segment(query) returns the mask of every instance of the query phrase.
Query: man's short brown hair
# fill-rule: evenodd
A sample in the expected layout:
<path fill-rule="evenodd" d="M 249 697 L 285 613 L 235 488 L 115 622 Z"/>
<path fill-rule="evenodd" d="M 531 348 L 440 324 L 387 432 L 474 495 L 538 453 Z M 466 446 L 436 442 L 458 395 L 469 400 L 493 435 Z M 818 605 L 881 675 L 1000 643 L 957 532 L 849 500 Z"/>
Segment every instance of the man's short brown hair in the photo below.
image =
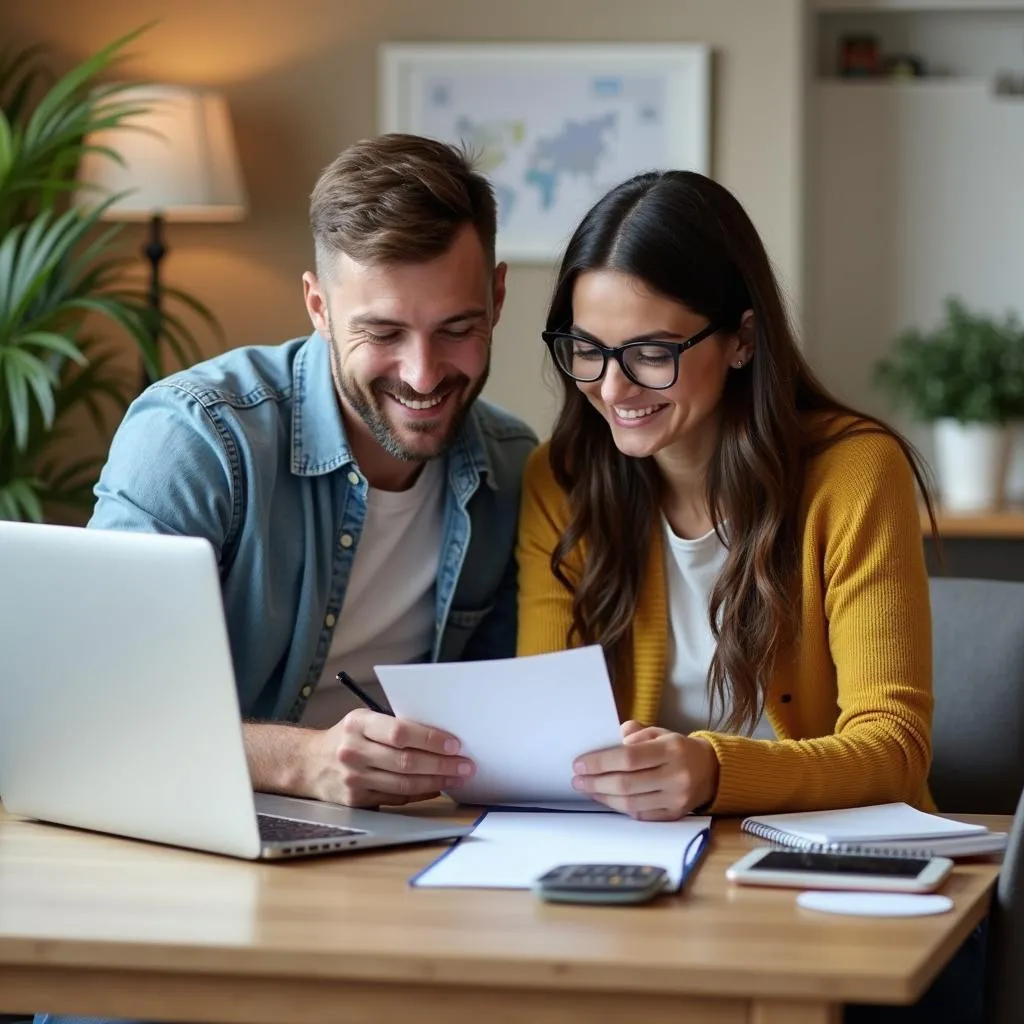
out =
<path fill-rule="evenodd" d="M 467 153 L 453 146 L 411 134 L 392 133 L 354 143 L 343 151 L 322 173 L 311 195 L 310 218 L 316 251 L 317 271 L 321 277 L 330 272 L 340 252 L 361 263 L 403 263 L 428 261 L 448 251 L 458 231 L 466 224 L 474 225 L 490 265 L 494 265 L 497 212 L 493 190 L 487 180 L 475 170 Z"/>

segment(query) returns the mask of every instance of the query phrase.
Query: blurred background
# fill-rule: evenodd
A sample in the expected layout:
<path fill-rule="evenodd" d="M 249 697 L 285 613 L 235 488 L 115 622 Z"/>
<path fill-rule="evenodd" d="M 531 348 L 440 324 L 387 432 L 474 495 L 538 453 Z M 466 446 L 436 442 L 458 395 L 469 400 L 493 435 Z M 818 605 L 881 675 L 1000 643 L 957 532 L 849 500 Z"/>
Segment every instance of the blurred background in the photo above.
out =
<path fill-rule="evenodd" d="M 220 333 L 185 305 L 180 322 L 196 343 L 178 362 L 214 354 L 229 345 L 271 344 L 308 332 L 299 277 L 313 262 L 306 212 L 310 190 L 323 167 L 347 144 L 380 130 L 386 116 L 380 53 L 384 44 L 703 44 L 710 59 L 706 96 L 706 171 L 736 193 L 761 232 L 777 271 L 804 349 L 814 369 L 841 397 L 906 429 L 938 473 L 948 532 L 989 552 L 985 573 L 1024 577 L 1024 520 L 1017 508 L 1024 503 L 1024 337 L 1017 322 L 1024 280 L 1024 2 L 883 0 L 555 0 L 290 0 L 37 0 L 32 4 L 0 3 L 0 37 L 9 52 L 42 44 L 42 62 L 56 78 L 128 32 L 154 23 L 126 47 L 127 60 L 98 77 L 202 90 L 222 106 L 207 113 L 220 127 L 206 139 L 227 137 L 215 202 L 167 217 L 160 281 L 198 301 L 219 324 Z M 539 337 L 559 253 L 511 259 L 508 303 L 497 333 L 488 398 L 526 418 L 542 436 L 550 431 L 555 403 Z M 122 411 L 113 401 L 103 406 L 98 427 L 82 410 L 67 417 L 70 429 L 48 449 L 63 458 L 101 456 Z M 123 211 L 122 243 L 139 258 L 153 227 L 145 207 Z M 125 372 L 139 376 L 139 348 L 126 333 L 106 323 L 101 329 Z"/>

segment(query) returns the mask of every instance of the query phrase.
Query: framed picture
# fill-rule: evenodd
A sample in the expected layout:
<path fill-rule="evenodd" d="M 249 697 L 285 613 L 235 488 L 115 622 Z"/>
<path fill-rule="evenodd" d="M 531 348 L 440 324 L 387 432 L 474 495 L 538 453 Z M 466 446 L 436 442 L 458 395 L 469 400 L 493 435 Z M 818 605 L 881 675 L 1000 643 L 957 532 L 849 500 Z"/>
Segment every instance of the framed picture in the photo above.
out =
<path fill-rule="evenodd" d="M 704 44 L 565 44 L 425 45 L 389 44 L 380 48 L 380 131 L 405 131 L 465 146 L 494 187 L 499 207 L 498 254 L 500 259 L 523 262 L 556 261 L 585 212 L 606 190 L 639 172 L 654 169 L 687 169 L 709 172 L 710 50 Z"/>

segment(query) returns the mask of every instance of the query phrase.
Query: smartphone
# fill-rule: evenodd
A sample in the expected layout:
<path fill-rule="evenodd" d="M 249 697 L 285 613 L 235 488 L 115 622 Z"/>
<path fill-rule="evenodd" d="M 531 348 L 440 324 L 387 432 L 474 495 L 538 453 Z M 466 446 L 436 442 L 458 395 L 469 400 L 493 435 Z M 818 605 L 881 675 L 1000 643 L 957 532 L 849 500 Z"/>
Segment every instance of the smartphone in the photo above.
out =
<path fill-rule="evenodd" d="M 935 891 L 951 870 L 954 864 L 949 858 L 897 856 L 879 854 L 789 850 L 772 847 L 761 847 L 751 851 L 727 869 L 726 876 L 729 880 L 743 884 L 804 888 L 925 893 Z"/>
<path fill-rule="evenodd" d="M 634 904 L 646 902 L 663 892 L 669 881 L 668 874 L 663 868 L 646 865 L 600 864 L 564 864 L 553 868 L 535 880 L 532 889 L 544 901 L 598 904 Z"/>

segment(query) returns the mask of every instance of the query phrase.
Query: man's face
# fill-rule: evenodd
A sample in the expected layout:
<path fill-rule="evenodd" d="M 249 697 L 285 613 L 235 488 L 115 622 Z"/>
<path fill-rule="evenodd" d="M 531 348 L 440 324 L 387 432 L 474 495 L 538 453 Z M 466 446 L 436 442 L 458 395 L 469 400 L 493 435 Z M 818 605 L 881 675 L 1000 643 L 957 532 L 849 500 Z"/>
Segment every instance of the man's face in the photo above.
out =
<path fill-rule="evenodd" d="M 360 264 L 343 254 L 337 258 L 329 281 L 320 281 L 312 274 L 303 275 L 307 307 L 316 329 L 330 341 L 332 369 L 343 407 L 364 423 L 378 444 L 392 456 L 415 462 L 442 454 L 456 434 L 468 408 L 484 386 L 488 375 L 491 338 L 504 298 L 504 264 L 490 271 L 476 230 L 468 224 L 460 230 L 448 251 L 430 262 L 403 264 Z"/>

